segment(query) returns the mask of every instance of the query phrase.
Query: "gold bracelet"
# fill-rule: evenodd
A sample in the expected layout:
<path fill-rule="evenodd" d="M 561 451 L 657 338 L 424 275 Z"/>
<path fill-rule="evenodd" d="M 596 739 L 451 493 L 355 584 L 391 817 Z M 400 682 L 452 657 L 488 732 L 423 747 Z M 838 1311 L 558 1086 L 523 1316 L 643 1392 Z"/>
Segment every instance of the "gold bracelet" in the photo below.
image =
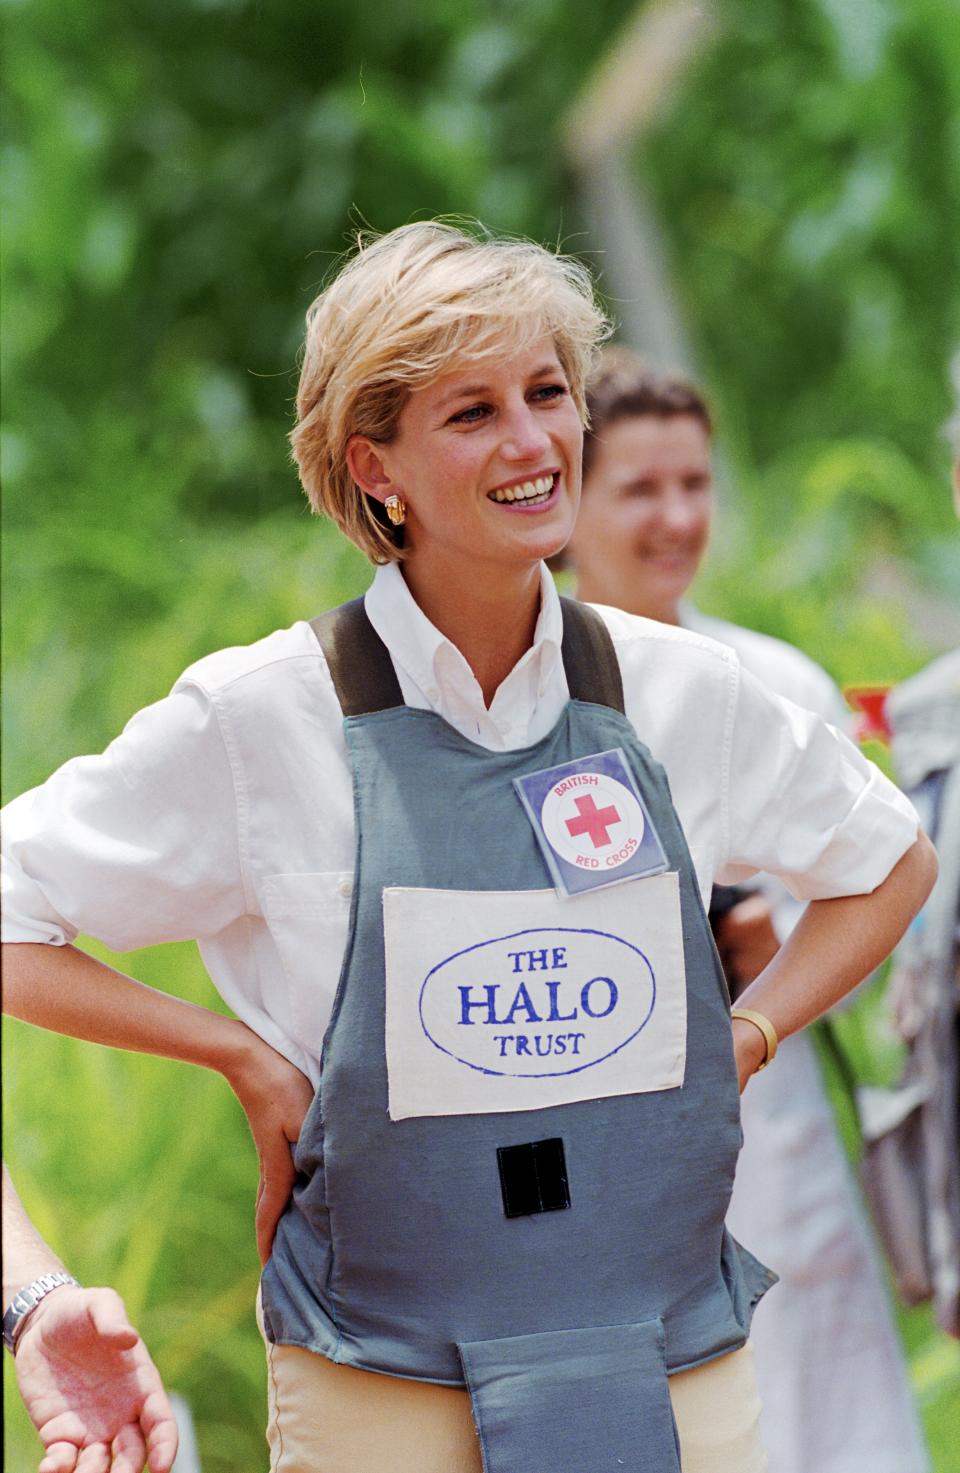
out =
<path fill-rule="evenodd" d="M 752 1023 L 763 1035 L 766 1046 L 766 1055 L 755 1072 L 759 1072 L 768 1066 L 773 1060 L 777 1052 L 779 1040 L 774 1026 L 766 1016 L 756 1011 L 745 1008 L 734 1007 L 731 1011 L 731 1019 L 741 1019 Z"/>

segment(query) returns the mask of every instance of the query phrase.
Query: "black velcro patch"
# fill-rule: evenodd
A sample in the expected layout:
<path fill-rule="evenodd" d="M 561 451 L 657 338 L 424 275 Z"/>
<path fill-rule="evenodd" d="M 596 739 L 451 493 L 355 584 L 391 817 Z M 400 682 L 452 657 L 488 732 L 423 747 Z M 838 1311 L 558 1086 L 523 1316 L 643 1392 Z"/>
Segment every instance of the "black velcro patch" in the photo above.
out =
<path fill-rule="evenodd" d="M 505 1214 L 508 1218 L 570 1208 L 570 1199 L 563 1144 L 560 1137 L 535 1142 L 498 1148 L 497 1156 Z"/>

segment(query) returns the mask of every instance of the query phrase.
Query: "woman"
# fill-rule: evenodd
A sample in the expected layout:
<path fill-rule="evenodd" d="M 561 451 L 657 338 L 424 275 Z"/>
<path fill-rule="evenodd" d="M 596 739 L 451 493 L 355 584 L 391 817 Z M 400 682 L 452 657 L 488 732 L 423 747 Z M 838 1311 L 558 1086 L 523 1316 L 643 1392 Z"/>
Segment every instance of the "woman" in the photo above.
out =
<path fill-rule="evenodd" d="M 781 1282 L 759 1309 L 752 1330 L 762 1406 L 761 1429 L 773 1473 L 799 1473 L 829 1467 L 832 1473 L 922 1473 L 928 1462 L 884 1285 L 810 1040 L 801 1035 L 786 1040 L 775 1069 L 752 1085 L 743 1101 L 744 1148 L 740 1157 L 727 1225 L 777 1271 Z M 583 503 L 568 553 L 576 566 L 578 595 L 707 635 L 733 648 L 745 668 L 776 692 L 842 728 L 848 720 L 840 693 L 821 667 L 785 642 L 704 615 L 684 600 L 706 550 L 713 511 L 710 412 L 696 386 L 674 376 L 657 373 L 625 349 L 608 349 L 588 391 L 592 428 L 585 442 Z M 764 875 L 714 922 L 731 990 L 737 994 L 761 972 L 797 922 L 801 908 L 779 881 Z"/>
<path fill-rule="evenodd" d="M 850 747 L 743 676 L 721 646 L 609 611 L 602 619 L 559 602 L 543 563 L 570 537 L 579 498 L 584 379 L 604 324 L 583 270 L 538 248 L 428 223 L 405 227 L 360 250 L 310 308 L 293 446 L 305 491 L 380 566 L 363 603 L 198 662 L 159 705 L 139 714 L 102 758 L 80 759 L 10 807 L 13 937 L 7 1006 L 34 1022 L 206 1064 L 224 1071 L 247 1109 L 264 1167 L 258 1215 L 274 1470 L 458 1473 L 546 1468 L 761 1469 L 747 1337 L 750 1309 L 772 1277 L 722 1230 L 739 1139 L 738 1092 L 787 1036 L 837 1000 L 891 947 L 930 886 L 934 865 L 908 803 Z M 700 900 L 714 880 L 780 868 L 813 903 L 793 939 L 743 996 L 750 1015 L 733 1020 Z M 241 1025 L 141 989 L 75 951 L 28 943 L 69 941 L 81 926 L 119 947 L 192 934 Z M 660 769 L 633 730 L 668 764 L 686 841 Z M 773 834 L 763 816 L 776 789 L 781 821 Z M 750 772 L 755 790 L 731 800 L 739 772 Z M 293 1140 L 296 1184 L 283 1159 Z"/>

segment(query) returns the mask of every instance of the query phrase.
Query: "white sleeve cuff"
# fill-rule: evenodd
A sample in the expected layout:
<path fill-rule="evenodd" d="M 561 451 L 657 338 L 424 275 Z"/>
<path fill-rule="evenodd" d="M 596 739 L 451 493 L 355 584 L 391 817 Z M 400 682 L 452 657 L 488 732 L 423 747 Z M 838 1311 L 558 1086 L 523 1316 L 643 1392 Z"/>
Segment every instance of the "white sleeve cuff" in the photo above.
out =
<path fill-rule="evenodd" d="M 15 859 L 3 854 L 0 887 L 2 894 L 2 920 L 0 924 L 0 938 L 5 943 L 36 943 L 62 946 L 73 941 L 79 932 L 53 909 L 39 885 L 29 877 Z"/>
<path fill-rule="evenodd" d="M 820 855 L 814 872 L 801 875 L 782 875 L 784 882 L 796 899 L 806 901 L 873 892 L 887 877 L 898 862 L 917 840 L 920 828 L 918 816 L 909 800 L 875 768 L 847 817 Z"/>

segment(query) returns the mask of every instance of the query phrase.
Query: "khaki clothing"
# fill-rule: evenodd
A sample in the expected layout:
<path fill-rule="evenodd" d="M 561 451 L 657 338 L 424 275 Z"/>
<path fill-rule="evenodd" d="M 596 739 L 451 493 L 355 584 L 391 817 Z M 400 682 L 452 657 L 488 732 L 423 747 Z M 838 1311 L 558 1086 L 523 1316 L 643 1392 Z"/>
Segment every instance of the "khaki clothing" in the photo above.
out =
<path fill-rule="evenodd" d="M 483 1473 L 480 1451 L 467 1391 L 376 1374 L 336 1363 L 299 1347 L 267 1344 L 270 1473 Z M 765 1473 L 768 1463 L 759 1441 L 759 1401 L 750 1345 L 696 1368 L 670 1376 L 668 1384 L 680 1442 L 683 1473 Z M 578 1473 L 575 1469 L 538 1469 L 535 1473 Z"/>

